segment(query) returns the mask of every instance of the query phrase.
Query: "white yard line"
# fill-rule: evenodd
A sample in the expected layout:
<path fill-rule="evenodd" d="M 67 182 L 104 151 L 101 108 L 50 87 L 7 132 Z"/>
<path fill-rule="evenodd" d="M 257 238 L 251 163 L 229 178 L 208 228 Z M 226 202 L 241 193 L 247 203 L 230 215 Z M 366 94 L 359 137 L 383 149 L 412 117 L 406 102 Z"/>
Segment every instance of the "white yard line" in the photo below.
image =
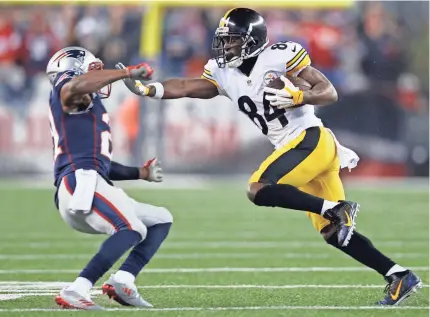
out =
<path fill-rule="evenodd" d="M 150 308 L 146 309 L 132 308 L 109 308 L 104 311 L 136 311 L 140 310 L 145 311 L 240 311 L 251 310 L 249 311 L 258 310 L 428 310 L 430 307 L 410 306 L 397 306 L 393 307 L 377 306 L 244 306 L 242 307 L 183 307 L 161 308 Z M 52 311 L 59 312 L 65 312 L 70 314 L 71 310 L 36 308 L 20 309 L 12 308 L 10 309 L 0 309 L 0 313 L 23 312 L 48 312 Z"/>
<path fill-rule="evenodd" d="M 355 272 L 370 271 L 370 269 L 365 267 L 216 267 L 212 268 L 152 268 L 144 269 L 141 273 L 219 273 L 242 272 Z M 78 273 L 82 270 L 74 269 L 17 269 L 15 270 L 0 270 L 0 274 L 56 274 L 69 273 L 71 274 Z M 429 267 L 418 266 L 420 267 L 409 267 L 409 269 L 419 272 L 429 272 Z"/>
<path fill-rule="evenodd" d="M 323 248 L 327 245 L 322 241 L 286 241 L 282 242 L 270 241 L 212 241 L 203 241 L 199 242 L 193 241 L 176 241 L 168 242 L 162 246 L 162 250 L 173 249 L 194 249 L 198 248 L 211 249 L 226 248 L 230 249 L 269 248 Z M 0 246 L 0 250 L 13 248 L 32 249 L 46 249 L 59 248 L 63 249 L 68 247 L 75 248 L 77 243 L 81 242 L 84 243 L 80 248 L 87 249 L 92 249 L 96 250 L 100 245 L 100 242 L 93 242 L 93 240 L 85 238 L 69 239 L 68 238 L 63 241 L 57 241 L 29 242 L 27 238 L 20 241 L 11 241 L 4 245 Z M 429 243 L 426 239 L 414 239 L 416 240 L 400 241 L 378 241 L 377 246 L 380 247 L 400 247 L 404 246 L 411 247 L 422 247 L 428 249 Z"/>
<path fill-rule="evenodd" d="M 215 258 L 224 259 L 245 259 L 260 258 L 265 253 L 165 253 L 155 255 L 155 259 L 217 259 Z M 83 259 L 88 260 L 94 255 L 89 253 L 87 254 L 0 254 L 0 261 L 23 261 L 46 260 L 79 260 Z M 305 259 L 323 259 L 344 257 L 343 253 L 301 253 L 299 252 L 295 253 L 293 252 L 279 253 L 270 254 L 271 258 Z M 394 258 L 405 258 L 418 259 L 423 258 L 428 259 L 428 254 L 423 252 L 424 253 L 393 253 L 389 255 Z"/>
<path fill-rule="evenodd" d="M 341 284 L 335 285 L 308 284 L 286 285 L 270 285 L 238 284 L 216 285 L 192 285 L 175 284 L 171 285 L 146 285 L 137 287 L 140 289 L 305 289 L 309 288 L 314 289 L 348 289 L 352 288 L 367 289 L 375 289 L 384 288 L 385 285 L 369 284 L 370 285 L 358 284 Z M 22 285 L 5 282 L 1 282 L 5 284 L 0 285 L 0 293 L 21 294 L 29 295 L 30 294 L 45 294 L 50 295 L 55 294 L 64 287 L 70 285 L 70 282 L 45 282 L 47 284 L 31 285 L 31 282 L 25 282 L 28 284 Z M 91 293 L 94 295 L 100 295 L 102 291 L 96 289 Z M 423 285 L 424 288 L 428 288 L 430 285 Z"/>

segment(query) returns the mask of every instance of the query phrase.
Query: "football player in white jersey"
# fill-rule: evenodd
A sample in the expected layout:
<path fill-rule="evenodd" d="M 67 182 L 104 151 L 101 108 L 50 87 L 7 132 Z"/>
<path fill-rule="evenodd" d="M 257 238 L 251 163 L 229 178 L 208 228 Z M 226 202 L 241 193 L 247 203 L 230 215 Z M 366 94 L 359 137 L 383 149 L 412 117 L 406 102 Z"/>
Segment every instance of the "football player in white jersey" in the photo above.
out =
<path fill-rule="evenodd" d="M 125 84 L 134 94 L 160 99 L 174 99 L 186 97 L 208 99 L 222 94 L 237 104 L 239 110 L 249 117 L 271 141 L 275 149 L 251 176 L 247 194 L 249 199 L 258 206 L 277 207 L 306 211 L 314 226 L 328 243 L 381 274 L 389 284 L 385 298 L 378 303 L 382 305 L 396 305 L 420 286 L 420 279 L 413 272 L 400 266 L 377 250 L 367 238 L 354 230 L 359 204 L 346 200 L 338 170 L 343 167 L 354 168 L 359 159 L 354 152 L 340 145 L 330 130 L 324 127 L 321 121 L 314 113 L 314 105 L 323 106 L 337 101 L 337 92 L 328 79 L 311 65 L 311 60 L 307 52 L 300 44 L 286 41 L 269 46 L 266 23 L 262 16 L 253 10 L 244 8 L 236 8 L 228 11 L 221 19 L 213 40 L 213 48 L 217 57 L 208 61 L 200 79 L 171 79 L 146 85 L 138 81 L 124 79 Z M 293 86 L 288 77 L 304 79 L 313 87 L 309 90 L 303 91 Z M 270 78 L 280 77 L 286 86 L 280 89 L 266 87 Z M 126 67 L 119 62 L 117 69 Z"/>

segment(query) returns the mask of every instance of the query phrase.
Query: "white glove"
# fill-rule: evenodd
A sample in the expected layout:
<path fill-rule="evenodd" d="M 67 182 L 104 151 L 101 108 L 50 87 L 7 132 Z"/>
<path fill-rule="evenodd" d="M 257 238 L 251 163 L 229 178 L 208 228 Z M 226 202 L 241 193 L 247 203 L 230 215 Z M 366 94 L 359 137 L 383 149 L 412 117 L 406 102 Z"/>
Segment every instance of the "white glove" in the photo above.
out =
<path fill-rule="evenodd" d="M 145 163 L 143 167 L 143 168 L 147 169 L 148 173 L 146 180 L 152 182 L 162 182 L 163 180 L 163 171 L 161 166 L 161 162 L 156 158 L 153 158 Z"/>
<path fill-rule="evenodd" d="M 137 95 L 142 96 L 146 96 L 149 92 L 149 88 L 140 81 L 140 80 L 128 78 L 124 78 L 123 81 L 127 88 L 132 92 Z M 120 62 L 114 66 L 118 69 L 125 69 L 126 67 Z"/>
<path fill-rule="evenodd" d="M 298 104 L 300 104 L 303 99 L 303 92 L 293 85 L 284 75 L 279 78 L 284 82 L 285 86 L 283 89 L 278 89 L 267 87 L 264 88 L 264 92 L 269 93 L 274 95 L 266 95 L 266 99 L 270 102 L 271 106 L 277 107 L 278 109 L 282 109 L 292 107 Z"/>

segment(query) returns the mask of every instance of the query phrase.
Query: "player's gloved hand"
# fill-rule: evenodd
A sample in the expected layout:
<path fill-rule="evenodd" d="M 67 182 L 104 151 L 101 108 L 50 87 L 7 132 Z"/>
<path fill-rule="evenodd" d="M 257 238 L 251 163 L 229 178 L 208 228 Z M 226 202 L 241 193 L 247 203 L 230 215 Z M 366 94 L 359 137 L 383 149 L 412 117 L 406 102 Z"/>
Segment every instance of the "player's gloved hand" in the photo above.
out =
<path fill-rule="evenodd" d="M 142 96 L 146 96 L 149 92 L 149 88 L 145 85 L 139 80 L 138 79 L 148 80 L 152 74 L 153 72 L 152 68 L 148 66 L 151 71 L 150 75 L 146 79 L 142 77 L 137 79 L 127 78 L 123 79 L 123 81 L 127 88 L 132 92 L 137 95 Z M 129 69 L 120 62 L 114 66 L 118 69 Z M 131 67 L 137 67 L 135 66 L 128 66 Z M 138 65 L 142 65 L 144 64 L 140 64 Z"/>
<path fill-rule="evenodd" d="M 163 180 L 163 171 L 161 166 L 161 162 L 156 158 L 153 158 L 145 163 L 143 167 L 140 170 L 140 178 L 151 182 L 162 182 Z"/>
<path fill-rule="evenodd" d="M 284 75 L 279 78 L 284 82 L 285 85 L 283 89 L 278 89 L 267 87 L 264 88 L 264 92 L 272 94 L 273 95 L 266 95 L 266 99 L 269 101 L 271 105 L 280 109 L 288 108 L 293 106 L 298 105 L 303 103 L 303 91 L 295 87 Z"/>

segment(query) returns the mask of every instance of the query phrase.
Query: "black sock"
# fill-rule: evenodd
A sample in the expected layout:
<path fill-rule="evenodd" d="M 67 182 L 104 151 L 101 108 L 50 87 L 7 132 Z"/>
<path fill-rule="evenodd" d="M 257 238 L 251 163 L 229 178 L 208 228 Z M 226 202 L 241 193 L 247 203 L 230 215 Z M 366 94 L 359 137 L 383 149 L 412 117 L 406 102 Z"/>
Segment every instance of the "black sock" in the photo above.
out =
<path fill-rule="evenodd" d="M 323 208 L 324 199 L 306 193 L 291 185 L 281 184 L 270 184 L 272 185 L 267 185 L 258 190 L 254 198 L 254 203 L 259 206 L 278 207 L 298 210 L 309 211 L 317 214 L 321 214 L 322 206 Z"/>
<path fill-rule="evenodd" d="M 326 242 L 340 250 L 366 266 L 373 269 L 385 277 L 385 275 L 396 263 L 387 257 L 374 247 L 372 243 L 369 239 L 355 231 L 349 243 L 346 247 L 340 247 L 338 244 L 337 234 L 333 234 Z"/>

